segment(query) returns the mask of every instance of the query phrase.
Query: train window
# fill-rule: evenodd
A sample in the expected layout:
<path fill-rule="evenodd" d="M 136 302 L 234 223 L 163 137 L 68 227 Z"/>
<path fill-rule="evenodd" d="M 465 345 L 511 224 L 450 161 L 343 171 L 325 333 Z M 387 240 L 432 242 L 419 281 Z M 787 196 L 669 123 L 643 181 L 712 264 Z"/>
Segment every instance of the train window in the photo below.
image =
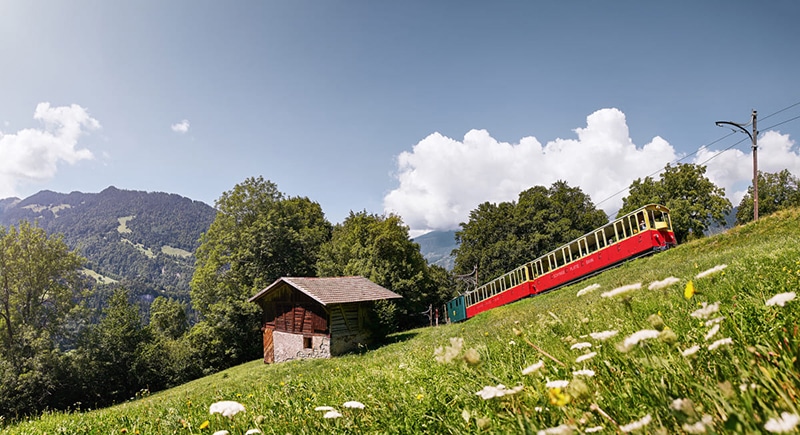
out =
<path fill-rule="evenodd" d="M 621 240 L 627 237 L 625 233 L 624 225 L 622 221 L 619 221 L 614 224 L 615 236 L 616 236 L 615 241 Z"/>

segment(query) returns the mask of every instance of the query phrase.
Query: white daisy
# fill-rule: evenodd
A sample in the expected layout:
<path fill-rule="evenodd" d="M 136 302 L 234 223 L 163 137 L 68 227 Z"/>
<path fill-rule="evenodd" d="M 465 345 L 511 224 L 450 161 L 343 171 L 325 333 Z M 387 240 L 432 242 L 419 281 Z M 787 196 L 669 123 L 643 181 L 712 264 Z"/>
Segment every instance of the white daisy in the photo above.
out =
<path fill-rule="evenodd" d="M 795 292 L 787 292 L 785 293 L 781 293 L 774 296 L 765 302 L 767 306 L 777 305 L 782 307 L 788 302 L 795 299 L 796 295 Z"/>

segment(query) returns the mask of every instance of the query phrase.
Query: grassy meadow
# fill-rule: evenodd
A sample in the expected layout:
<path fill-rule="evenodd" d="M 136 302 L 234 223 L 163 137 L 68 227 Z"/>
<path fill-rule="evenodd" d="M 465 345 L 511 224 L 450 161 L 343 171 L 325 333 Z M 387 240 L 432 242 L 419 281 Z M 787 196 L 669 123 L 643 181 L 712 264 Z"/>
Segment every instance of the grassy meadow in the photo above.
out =
<path fill-rule="evenodd" d="M 800 394 L 800 336 L 796 325 L 800 312 L 800 300 L 776 300 L 772 297 L 800 289 L 800 209 L 777 214 L 720 235 L 688 243 L 663 253 L 634 261 L 574 285 L 484 313 L 463 323 L 409 331 L 392 337 L 393 343 L 357 354 L 326 360 L 310 360 L 268 365 L 256 361 L 156 394 L 143 393 L 125 403 L 107 409 L 49 413 L 27 421 L 6 424 L 0 432 L 12 434 L 212 434 L 216 432 L 282 434 L 355 433 L 663 433 L 744 433 L 797 432 L 798 398 Z M 242 403 L 247 410 L 230 417 L 208 413 L 211 404 L 225 399 Z M 360 401 L 364 408 L 343 406 L 348 401 Z"/>

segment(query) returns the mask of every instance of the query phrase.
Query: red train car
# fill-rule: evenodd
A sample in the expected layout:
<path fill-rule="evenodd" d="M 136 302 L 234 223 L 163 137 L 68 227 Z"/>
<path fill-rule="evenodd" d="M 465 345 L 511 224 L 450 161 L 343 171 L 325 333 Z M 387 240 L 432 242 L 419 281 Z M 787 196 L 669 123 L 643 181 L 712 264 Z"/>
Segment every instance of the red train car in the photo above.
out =
<path fill-rule="evenodd" d="M 649 204 L 619 218 L 471 291 L 447 303 L 448 314 L 454 306 L 462 307 L 457 315 L 451 317 L 451 321 L 460 321 L 493 308 L 566 285 L 582 279 L 625 261 L 675 246 L 676 242 L 668 209 L 661 205 Z"/>

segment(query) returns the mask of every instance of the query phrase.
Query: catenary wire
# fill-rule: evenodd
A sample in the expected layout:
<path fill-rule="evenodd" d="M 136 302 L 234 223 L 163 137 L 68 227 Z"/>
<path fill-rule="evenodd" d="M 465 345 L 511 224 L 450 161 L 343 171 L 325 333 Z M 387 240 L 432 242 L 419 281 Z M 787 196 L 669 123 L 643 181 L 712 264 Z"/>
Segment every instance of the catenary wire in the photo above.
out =
<path fill-rule="evenodd" d="M 732 132 L 698 148 L 693 152 L 670 162 L 667 164 L 672 164 L 681 162 L 698 153 L 702 150 L 731 136 L 737 133 L 736 131 L 732 131 Z M 716 153 L 706 160 L 700 163 L 700 165 L 704 164 L 745 141 L 745 139 L 743 139 Z M 764 120 L 790 109 L 799 105 L 800 105 L 800 101 L 763 117 L 762 120 Z M 628 186 L 598 202 L 594 205 L 600 205 L 614 198 L 629 189 Z M 785 124 L 795 120 L 800 119 L 800 115 L 789 119 L 769 126 L 764 128 L 764 130 L 768 130 L 777 126 Z M 646 176 L 647 178 L 661 173 L 664 169 L 662 168 Z M 607 214 L 607 218 L 611 219 L 611 214 Z"/>

